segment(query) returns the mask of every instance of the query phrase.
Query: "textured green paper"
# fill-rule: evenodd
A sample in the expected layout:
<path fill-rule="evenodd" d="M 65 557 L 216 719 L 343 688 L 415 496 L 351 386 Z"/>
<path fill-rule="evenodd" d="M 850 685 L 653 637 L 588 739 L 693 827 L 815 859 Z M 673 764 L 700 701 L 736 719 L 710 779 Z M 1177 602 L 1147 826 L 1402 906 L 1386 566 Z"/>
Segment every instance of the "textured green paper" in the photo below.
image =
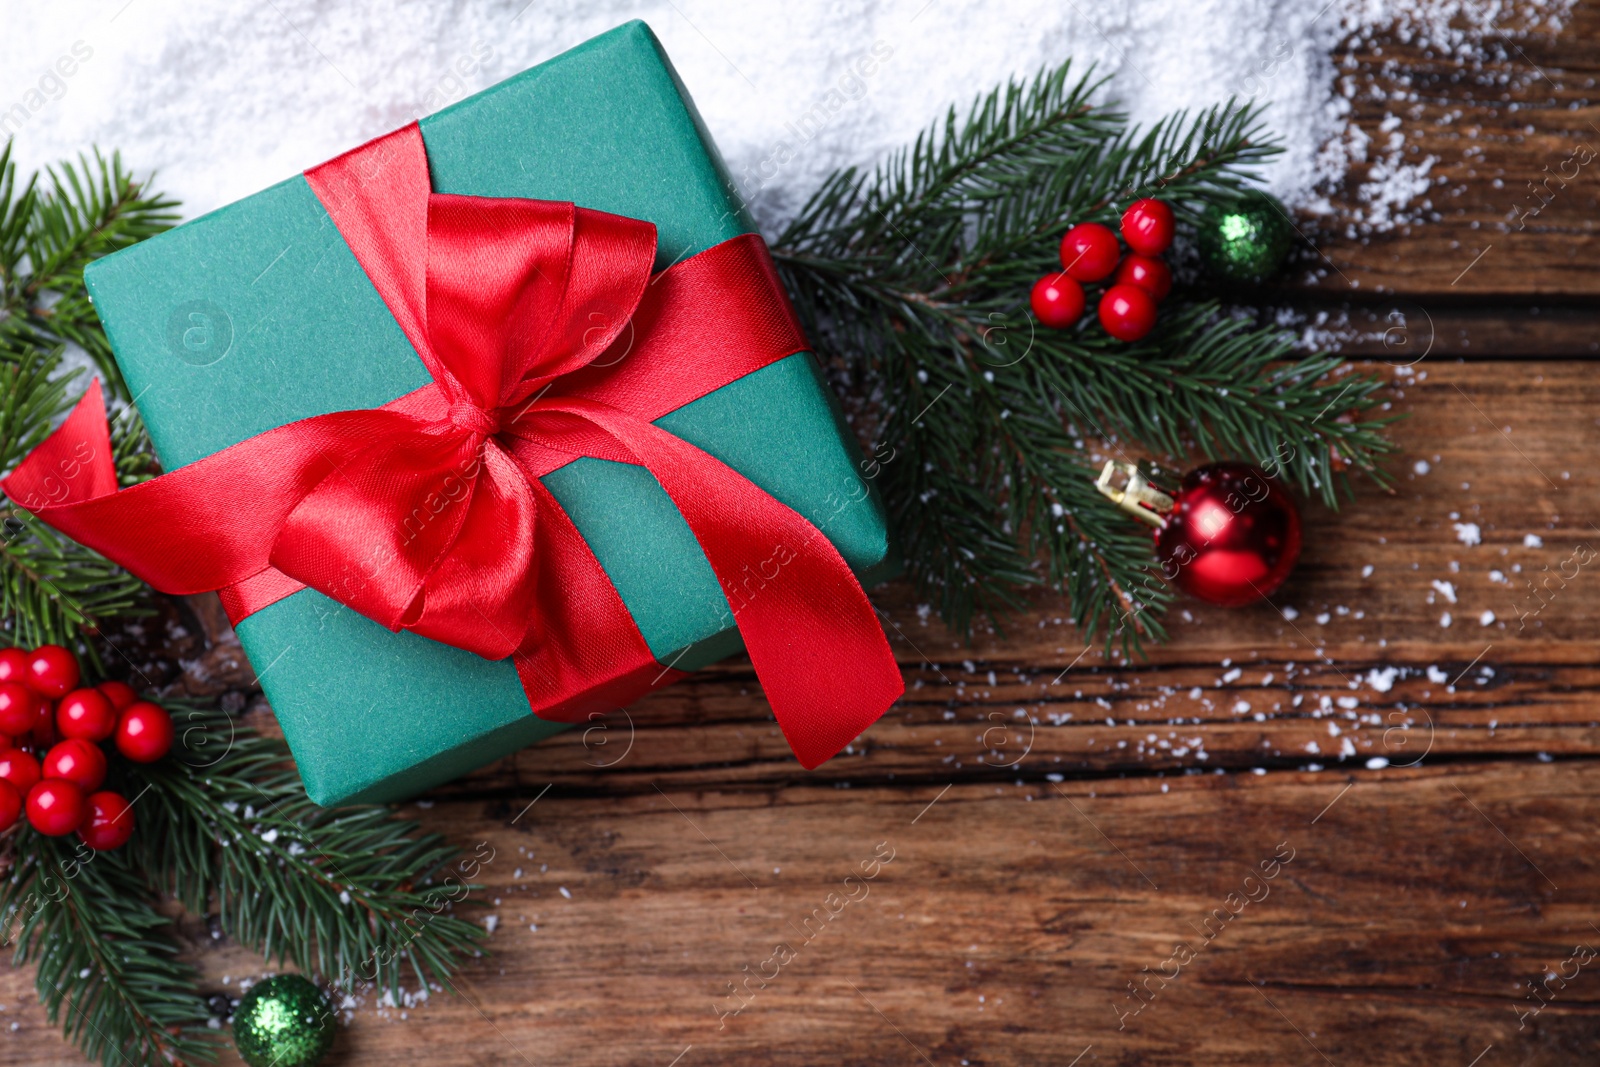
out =
<path fill-rule="evenodd" d="M 427 372 L 303 178 L 297 177 L 90 266 L 86 281 L 164 466 L 173 469 L 284 423 L 326 412 L 379 406 L 428 382 Z M 706 131 L 655 37 L 642 22 L 631 22 L 422 121 L 434 184 L 440 192 L 562 200 L 655 222 L 659 268 L 751 229 Z M 395 634 L 307 589 L 242 621 L 238 633 L 288 739 L 310 796 L 320 804 L 402 799 L 564 728 L 532 717 L 510 661 L 493 662 L 413 635 Z M 866 581 L 892 570 L 881 505 L 858 473 L 856 448 L 812 356 L 801 352 L 660 419 L 657 424 L 719 457 L 819 526 Z M 693 670 L 740 648 L 722 593 L 692 534 L 659 486 L 642 468 L 582 458 L 543 479 L 593 548 L 660 663 Z"/>

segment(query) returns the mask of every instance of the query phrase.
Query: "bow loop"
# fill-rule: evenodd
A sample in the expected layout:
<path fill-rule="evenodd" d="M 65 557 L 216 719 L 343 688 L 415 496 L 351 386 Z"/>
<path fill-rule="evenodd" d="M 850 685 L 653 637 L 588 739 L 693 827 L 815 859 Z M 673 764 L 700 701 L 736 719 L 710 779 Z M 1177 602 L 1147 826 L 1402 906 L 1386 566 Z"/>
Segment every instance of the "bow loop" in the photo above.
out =
<path fill-rule="evenodd" d="M 656 229 L 653 223 L 576 207 L 574 215 L 574 238 L 565 295 L 545 347 L 527 368 L 521 385 L 506 401 L 513 405 L 556 379 L 570 375 L 598 360 L 629 327 L 649 283 L 656 250 Z M 622 358 L 615 354 L 607 362 Z"/>
<path fill-rule="evenodd" d="M 488 409 L 518 404 L 546 382 L 586 366 L 609 345 L 630 319 L 648 282 L 655 253 L 655 230 L 652 224 L 577 208 L 568 203 L 433 194 L 429 196 L 426 318 L 428 367 L 453 401 Z"/>

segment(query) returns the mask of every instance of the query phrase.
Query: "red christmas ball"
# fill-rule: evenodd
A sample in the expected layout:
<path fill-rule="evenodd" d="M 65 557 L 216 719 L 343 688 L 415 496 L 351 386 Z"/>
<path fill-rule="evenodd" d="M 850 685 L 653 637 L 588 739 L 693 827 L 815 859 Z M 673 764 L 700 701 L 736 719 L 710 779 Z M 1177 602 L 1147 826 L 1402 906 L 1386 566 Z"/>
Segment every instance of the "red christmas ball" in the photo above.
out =
<path fill-rule="evenodd" d="M 23 794 L 9 782 L 0 779 L 0 831 L 9 830 L 18 820 L 24 807 Z"/>
<path fill-rule="evenodd" d="M 1106 332 L 1115 338 L 1127 342 L 1140 340 L 1149 333 L 1155 323 L 1157 311 L 1155 300 L 1146 290 L 1131 284 L 1117 284 L 1106 290 L 1100 301 L 1098 309 L 1099 319 Z"/>
<path fill-rule="evenodd" d="M 78 829 L 79 837 L 93 849 L 103 851 L 121 847 L 131 838 L 135 824 L 134 814 L 130 803 L 120 794 L 110 791 L 95 792 L 87 798 L 86 805 L 87 810 Z"/>
<path fill-rule="evenodd" d="M 62 698 L 56 706 L 55 720 L 61 735 L 68 738 L 80 738 L 97 742 L 109 738 L 116 728 L 118 717 L 109 699 L 97 689 L 76 689 Z"/>
<path fill-rule="evenodd" d="M 1035 315 L 1043 325 L 1057 329 L 1064 329 L 1072 326 L 1080 319 L 1085 309 L 1085 297 L 1081 284 L 1064 272 L 1041 277 L 1033 286 L 1030 297 L 1030 303 Z"/>
<path fill-rule="evenodd" d="M 1096 282 L 1108 277 L 1115 269 L 1122 250 L 1115 235 L 1107 226 L 1096 223 L 1080 223 L 1069 230 L 1060 244 L 1060 257 L 1063 268 L 1068 275 L 1080 282 Z"/>
<path fill-rule="evenodd" d="M 125 682 L 113 680 L 109 680 L 99 684 L 95 687 L 108 699 L 114 711 L 119 713 L 137 701 L 138 696 L 135 690 Z"/>
<path fill-rule="evenodd" d="M 2 681 L 0 685 L 0 731 L 15 736 L 28 733 L 36 720 L 40 699 L 33 691 L 21 683 L 13 681 Z"/>
<path fill-rule="evenodd" d="M 38 832 L 47 836 L 62 836 L 75 830 L 83 821 L 86 808 L 86 797 L 82 788 L 72 781 L 46 778 L 34 785 L 27 795 L 26 810 L 29 822 Z"/>
<path fill-rule="evenodd" d="M 28 653 L 23 649 L 16 647 L 8 647 L 0 650 L 0 681 L 8 681 L 22 683 L 26 682 L 27 673 Z"/>
<path fill-rule="evenodd" d="M 1174 217 L 1171 208 L 1160 200 L 1146 198 L 1133 202 L 1122 215 L 1121 228 L 1123 238 L 1134 252 L 1147 256 L 1158 256 L 1170 246 L 1174 232 Z"/>
<path fill-rule="evenodd" d="M 47 779 L 63 779 L 74 782 L 86 792 L 91 792 L 104 783 L 107 767 L 107 761 L 104 752 L 96 745 L 82 739 L 70 737 L 51 748 L 42 762 L 42 774 Z"/>
<path fill-rule="evenodd" d="M 78 662 L 70 651 L 60 645 L 43 645 L 33 651 L 28 657 L 26 677 L 27 684 L 37 692 L 50 699 L 60 698 L 77 687 L 80 679 Z"/>
<path fill-rule="evenodd" d="M 1114 277 L 1115 284 L 1130 284 L 1145 290 L 1159 303 L 1171 292 L 1172 280 L 1170 269 L 1162 260 L 1134 253 L 1124 257 Z"/>
<path fill-rule="evenodd" d="M 11 748 L 0 753 L 0 779 L 8 782 L 24 796 L 42 777 L 39 762 L 33 755 L 18 748 Z"/>
<path fill-rule="evenodd" d="M 140 700 L 122 713 L 115 735 L 117 749 L 130 760 L 141 763 L 151 763 L 165 756 L 172 746 L 174 731 L 170 716 L 162 707 L 150 702 Z"/>
<path fill-rule="evenodd" d="M 1165 575 L 1181 589 L 1209 603 L 1229 607 L 1245 605 L 1274 593 L 1288 577 L 1300 553 L 1302 541 L 1300 515 L 1290 495 L 1258 469 L 1245 463 L 1219 463 L 1198 468 L 1184 477 L 1172 510 L 1156 533 L 1156 549 Z"/>

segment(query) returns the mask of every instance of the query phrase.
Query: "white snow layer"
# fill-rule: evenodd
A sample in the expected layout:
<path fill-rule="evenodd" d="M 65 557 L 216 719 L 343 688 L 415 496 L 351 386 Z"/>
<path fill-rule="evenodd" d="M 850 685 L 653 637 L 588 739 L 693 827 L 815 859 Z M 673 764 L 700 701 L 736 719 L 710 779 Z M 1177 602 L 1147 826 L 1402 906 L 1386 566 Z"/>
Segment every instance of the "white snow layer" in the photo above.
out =
<path fill-rule="evenodd" d="M 1318 189 L 1338 180 L 1352 159 L 1374 158 L 1376 178 L 1357 192 L 1378 229 L 1428 186 L 1425 163 L 1398 169 L 1394 129 L 1382 145 L 1346 123 L 1350 102 L 1339 90 L 1330 52 L 1344 38 L 1386 31 L 1466 59 L 1505 27 L 1557 28 L 1573 0 L 1271 0 L 1142 0 L 1113 4 L 1050 0 L 831 0 L 780 4 L 746 0 L 373 0 L 357 4 L 322 0 L 54 0 L 50 3 L 8 4 L 0 25 L 0 136 L 15 133 L 15 156 L 23 173 L 96 145 L 119 149 L 136 173 L 159 172 L 159 188 L 180 197 L 190 218 L 269 185 L 638 16 L 659 34 L 763 225 L 778 226 L 838 165 L 872 163 L 974 92 L 1068 58 L 1111 77 L 1107 92 L 1143 123 L 1177 109 L 1206 107 L 1237 93 L 1271 105 L 1266 119 L 1289 149 L 1266 174 L 1272 188 L 1294 206 L 1319 211 Z M 877 59 L 865 78 L 851 71 L 863 57 Z"/>

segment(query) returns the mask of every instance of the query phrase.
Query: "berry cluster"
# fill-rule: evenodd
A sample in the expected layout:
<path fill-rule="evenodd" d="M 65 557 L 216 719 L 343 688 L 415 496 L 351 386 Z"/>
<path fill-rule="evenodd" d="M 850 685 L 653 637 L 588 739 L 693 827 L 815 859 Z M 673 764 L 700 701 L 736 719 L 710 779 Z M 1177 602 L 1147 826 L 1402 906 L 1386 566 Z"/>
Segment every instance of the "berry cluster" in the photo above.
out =
<path fill-rule="evenodd" d="M 0 806 L 0 830 L 10 829 L 25 811 L 29 822 L 41 835 L 60 836 L 76 831 L 85 843 L 97 850 L 115 849 L 129 841 L 135 825 L 131 804 L 119 793 L 100 789 L 108 769 L 106 754 L 100 743 L 113 738 L 116 749 L 131 762 L 152 763 L 170 751 L 174 734 L 171 718 L 161 706 L 143 700 L 125 683 L 110 680 L 92 688 L 80 688 L 80 667 L 71 652 L 58 645 L 44 645 L 30 651 L 18 648 L 0 649 Z"/>
<path fill-rule="evenodd" d="M 1171 291 L 1171 271 L 1160 257 L 1170 245 L 1175 231 L 1172 209 L 1162 201 L 1146 198 L 1133 202 L 1121 217 L 1121 233 L 1131 252 L 1124 257 L 1117 237 L 1107 226 L 1090 222 L 1076 224 L 1065 234 L 1059 250 L 1063 271 L 1040 278 L 1031 291 L 1030 305 L 1041 324 L 1063 330 L 1079 322 L 1087 304 L 1083 284 L 1113 279 L 1099 299 L 1098 316 L 1103 328 L 1113 337 L 1129 343 L 1143 338 L 1155 324 L 1157 304 Z"/>

